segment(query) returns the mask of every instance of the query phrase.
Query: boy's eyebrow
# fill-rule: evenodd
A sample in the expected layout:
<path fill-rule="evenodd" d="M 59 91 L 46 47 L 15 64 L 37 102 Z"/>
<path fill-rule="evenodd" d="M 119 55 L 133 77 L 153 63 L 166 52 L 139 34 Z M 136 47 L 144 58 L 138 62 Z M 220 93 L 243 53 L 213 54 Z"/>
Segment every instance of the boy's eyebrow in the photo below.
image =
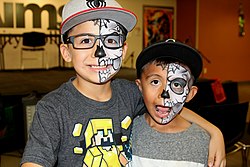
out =
<path fill-rule="evenodd" d="M 162 76 L 156 73 L 150 73 L 148 76 L 147 74 L 145 78 L 148 79 L 152 77 L 161 77 L 162 79 Z"/>

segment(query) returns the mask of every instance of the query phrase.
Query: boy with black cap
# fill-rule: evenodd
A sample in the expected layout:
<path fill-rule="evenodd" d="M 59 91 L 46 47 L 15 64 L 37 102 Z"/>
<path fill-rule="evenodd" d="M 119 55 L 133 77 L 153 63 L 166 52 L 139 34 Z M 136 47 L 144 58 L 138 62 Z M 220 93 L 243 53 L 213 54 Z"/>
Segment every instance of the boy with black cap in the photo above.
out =
<path fill-rule="evenodd" d="M 144 100 L 147 110 L 144 115 L 139 116 L 134 119 L 132 131 L 132 164 L 137 167 L 144 166 L 150 167 L 163 166 L 174 167 L 178 166 L 199 167 L 204 167 L 208 166 L 208 156 L 209 136 L 206 131 L 196 124 L 188 122 L 179 114 L 184 106 L 184 103 L 190 101 L 195 95 L 198 89 L 193 84 L 198 78 L 202 70 L 202 61 L 201 57 L 197 51 L 189 46 L 171 39 L 170 39 L 165 42 L 156 43 L 143 50 L 138 57 L 136 62 L 137 74 L 137 78 L 136 82 L 143 95 Z"/>
<path fill-rule="evenodd" d="M 57 89 L 46 95 L 38 102 L 32 125 L 30 129 L 29 138 L 22 159 L 22 167 L 35 166 L 54 166 L 57 161 L 57 166 L 75 166 L 73 167 L 86 166 L 92 167 L 101 166 L 125 166 L 131 158 L 131 154 L 129 142 L 131 129 L 132 120 L 144 106 L 140 91 L 134 83 L 124 80 L 117 79 L 111 80 L 114 75 L 118 72 L 120 68 L 127 49 L 126 38 L 127 33 L 133 29 L 137 20 L 135 15 L 131 12 L 123 8 L 114 0 L 72 0 L 63 8 L 61 30 L 63 44 L 61 44 L 60 48 L 63 59 L 67 62 L 72 62 L 77 76 L 72 78 Z M 223 137 L 215 135 L 211 149 L 223 153 L 222 147 L 217 145 L 217 141 L 223 144 Z M 196 116 L 191 114 L 190 110 L 185 110 L 187 116 L 191 116 L 193 121 L 197 121 Z M 206 121 L 200 120 L 200 123 L 208 127 L 210 124 Z M 217 129 L 210 126 L 209 132 L 214 133 Z M 217 157 L 220 162 L 224 157 Z"/>

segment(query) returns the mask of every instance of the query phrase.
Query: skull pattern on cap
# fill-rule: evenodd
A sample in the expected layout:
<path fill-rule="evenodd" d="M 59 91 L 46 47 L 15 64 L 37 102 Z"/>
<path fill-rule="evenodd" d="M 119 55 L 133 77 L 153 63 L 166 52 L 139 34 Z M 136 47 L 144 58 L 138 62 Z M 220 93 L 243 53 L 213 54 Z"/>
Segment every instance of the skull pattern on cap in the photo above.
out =
<path fill-rule="evenodd" d="M 105 0 L 85 0 L 87 1 L 87 5 L 89 8 L 104 7 L 106 6 L 106 4 Z"/>

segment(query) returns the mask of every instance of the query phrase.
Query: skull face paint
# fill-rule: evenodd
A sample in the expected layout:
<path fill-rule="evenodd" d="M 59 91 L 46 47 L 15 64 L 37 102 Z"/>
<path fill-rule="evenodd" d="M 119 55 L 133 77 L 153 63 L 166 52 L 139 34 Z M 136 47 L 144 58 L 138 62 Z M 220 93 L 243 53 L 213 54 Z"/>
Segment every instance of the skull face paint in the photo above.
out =
<path fill-rule="evenodd" d="M 98 64 L 99 66 L 103 66 L 105 70 L 99 71 L 99 80 L 102 84 L 103 83 L 107 81 L 114 75 L 119 71 L 122 64 L 122 60 L 123 48 L 113 49 L 106 48 L 103 44 L 101 40 L 96 40 L 97 44 L 96 55 L 102 55 L 100 56 L 95 56 L 99 58 L 98 60 Z M 101 20 L 95 20 L 96 24 L 98 24 L 100 28 L 99 35 L 117 34 L 121 34 L 123 33 L 121 28 L 116 22 L 109 20 L 99 19 Z"/>
<path fill-rule="evenodd" d="M 189 84 L 191 77 L 191 75 L 189 71 L 185 68 L 179 64 L 175 63 L 171 63 L 166 66 L 165 70 L 167 71 L 167 82 L 165 87 L 161 96 L 163 100 L 163 106 L 171 108 L 170 109 L 168 116 L 164 118 L 162 118 L 162 124 L 165 124 L 171 121 L 181 110 L 182 109 L 188 94 L 190 90 Z"/>

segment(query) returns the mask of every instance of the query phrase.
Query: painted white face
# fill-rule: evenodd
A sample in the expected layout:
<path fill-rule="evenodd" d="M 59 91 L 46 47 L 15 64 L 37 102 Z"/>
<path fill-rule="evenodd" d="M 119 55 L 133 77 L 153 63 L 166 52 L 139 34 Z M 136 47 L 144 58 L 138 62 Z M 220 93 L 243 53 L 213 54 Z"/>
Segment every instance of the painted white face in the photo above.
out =
<path fill-rule="evenodd" d="M 190 90 L 189 86 L 189 82 L 191 78 L 190 72 L 185 68 L 179 64 L 174 63 L 170 63 L 165 70 L 167 70 L 167 81 L 166 86 L 161 95 L 163 99 L 163 105 L 171 108 L 171 110 L 168 116 L 164 118 L 162 118 L 162 123 L 165 124 L 171 121 L 181 110 L 182 109 L 188 94 Z"/>
<path fill-rule="evenodd" d="M 106 56 L 100 56 L 99 60 L 98 61 L 99 65 L 104 65 L 109 68 L 105 69 L 107 70 L 101 71 L 99 73 L 99 79 L 101 83 L 106 82 L 106 81 L 120 70 L 122 63 L 122 58 L 123 48 L 113 49 L 106 48 L 103 44 L 101 40 L 98 40 L 97 43 L 97 48 L 96 52 L 100 53 L 98 54 L 103 54 Z M 99 24 L 100 28 L 100 35 L 106 35 L 115 33 L 116 34 L 122 34 L 122 31 L 120 26 L 115 22 L 114 21 L 101 19 L 102 20 L 97 20 L 97 24 Z"/>

